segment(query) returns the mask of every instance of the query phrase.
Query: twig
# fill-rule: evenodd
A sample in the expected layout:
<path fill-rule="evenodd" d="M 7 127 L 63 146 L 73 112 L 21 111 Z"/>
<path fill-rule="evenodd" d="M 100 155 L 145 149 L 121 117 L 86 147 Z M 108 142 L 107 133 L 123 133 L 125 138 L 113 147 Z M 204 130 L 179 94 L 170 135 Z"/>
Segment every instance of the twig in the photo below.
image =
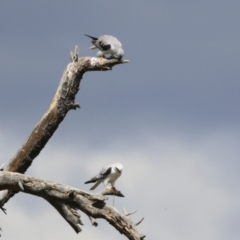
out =
<path fill-rule="evenodd" d="M 94 218 L 90 216 L 89 217 L 89 218 L 93 226 L 97 227 L 98 225 L 98 224 L 95 218 Z"/>
<path fill-rule="evenodd" d="M 0 208 L 7 216 L 6 208 L 2 207 L 0 207 Z"/>
<path fill-rule="evenodd" d="M 140 224 L 144 219 L 143 217 L 139 222 L 135 223 L 136 226 Z"/>

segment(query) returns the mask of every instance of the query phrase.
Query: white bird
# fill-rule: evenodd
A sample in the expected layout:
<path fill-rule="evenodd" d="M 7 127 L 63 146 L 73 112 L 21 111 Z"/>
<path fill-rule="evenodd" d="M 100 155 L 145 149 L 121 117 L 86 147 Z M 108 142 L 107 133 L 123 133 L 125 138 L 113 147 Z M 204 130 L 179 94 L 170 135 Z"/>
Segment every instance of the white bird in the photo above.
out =
<path fill-rule="evenodd" d="M 116 190 L 115 189 L 114 185 L 116 180 L 120 177 L 122 173 L 123 167 L 121 163 L 113 163 L 115 164 L 108 165 L 102 168 L 100 172 L 94 177 L 89 180 L 90 181 L 85 182 L 85 184 L 91 183 L 95 183 L 90 189 L 90 190 L 94 190 L 101 182 L 103 182 L 105 186 L 105 188 L 108 188 L 109 185 L 111 185 L 110 189 L 112 190 Z"/>
<path fill-rule="evenodd" d="M 124 53 L 124 51 L 121 44 L 118 39 L 113 36 L 109 35 L 103 35 L 97 38 L 97 37 L 90 36 L 86 34 L 83 34 L 86 36 L 92 39 L 92 41 L 91 41 L 94 46 L 90 47 L 90 49 L 94 49 L 98 48 L 100 50 L 97 54 L 98 57 L 105 57 L 105 54 L 110 54 L 113 58 L 115 57 L 119 59 L 120 59 L 123 57 Z"/>

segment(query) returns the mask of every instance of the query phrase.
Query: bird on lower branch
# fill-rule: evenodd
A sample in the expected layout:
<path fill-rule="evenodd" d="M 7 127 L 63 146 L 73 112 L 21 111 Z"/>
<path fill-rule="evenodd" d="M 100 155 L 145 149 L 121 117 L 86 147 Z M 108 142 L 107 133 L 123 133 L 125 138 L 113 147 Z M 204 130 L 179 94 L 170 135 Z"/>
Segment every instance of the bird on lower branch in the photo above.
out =
<path fill-rule="evenodd" d="M 96 176 L 85 182 L 85 184 L 91 183 L 95 183 L 90 189 L 90 190 L 94 190 L 99 184 L 103 182 L 105 186 L 104 187 L 114 191 L 117 189 L 113 186 L 115 185 L 115 181 L 121 176 L 123 168 L 123 165 L 120 163 L 115 163 L 115 164 L 104 166 L 101 170 Z"/>

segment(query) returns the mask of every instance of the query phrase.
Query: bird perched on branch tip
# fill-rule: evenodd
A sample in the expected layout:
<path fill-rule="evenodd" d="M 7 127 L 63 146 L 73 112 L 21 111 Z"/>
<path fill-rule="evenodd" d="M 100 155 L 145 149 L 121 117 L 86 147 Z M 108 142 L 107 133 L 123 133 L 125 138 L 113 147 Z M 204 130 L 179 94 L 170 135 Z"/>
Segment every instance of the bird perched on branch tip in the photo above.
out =
<path fill-rule="evenodd" d="M 100 50 L 97 54 L 98 57 L 105 57 L 105 55 L 110 54 L 111 57 L 113 58 L 122 59 L 123 55 L 124 55 L 124 51 L 121 44 L 118 39 L 113 36 L 109 35 L 103 35 L 97 38 L 86 34 L 83 34 L 86 36 L 92 39 L 92 41 L 91 41 L 94 46 L 90 47 L 90 49 L 94 49 L 98 48 Z"/>

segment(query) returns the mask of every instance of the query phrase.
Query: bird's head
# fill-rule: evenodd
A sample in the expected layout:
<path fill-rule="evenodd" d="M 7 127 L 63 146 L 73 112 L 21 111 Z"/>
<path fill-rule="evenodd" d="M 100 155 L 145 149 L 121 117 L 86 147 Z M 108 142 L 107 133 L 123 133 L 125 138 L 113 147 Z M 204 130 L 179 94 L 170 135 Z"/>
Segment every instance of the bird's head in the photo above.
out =
<path fill-rule="evenodd" d="M 120 163 L 116 163 L 115 166 L 115 170 L 119 172 L 120 173 L 121 173 L 123 169 L 123 165 Z"/>

